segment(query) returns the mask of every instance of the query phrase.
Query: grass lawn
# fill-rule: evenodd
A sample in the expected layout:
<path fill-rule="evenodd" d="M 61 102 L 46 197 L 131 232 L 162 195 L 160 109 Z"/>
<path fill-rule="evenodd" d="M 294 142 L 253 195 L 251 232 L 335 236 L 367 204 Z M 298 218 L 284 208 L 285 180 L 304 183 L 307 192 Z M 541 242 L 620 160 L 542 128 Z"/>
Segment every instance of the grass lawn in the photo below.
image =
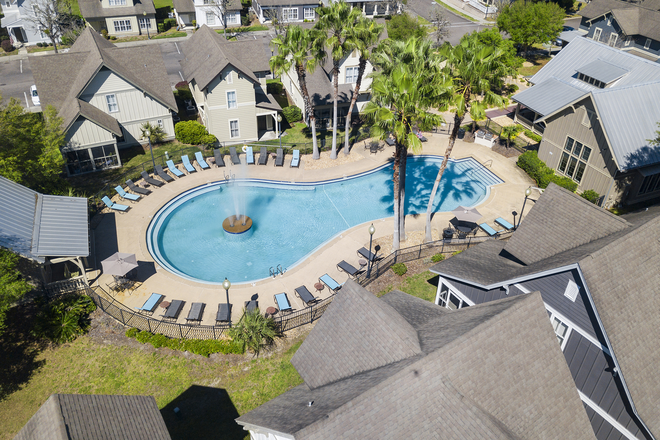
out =
<path fill-rule="evenodd" d="M 173 1 L 171 0 L 154 0 L 153 2 L 156 9 L 167 7 L 173 8 Z"/>
<path fill-rule="evenodd" d="M 541 56 L 537 55 L 526 59 L 526 61 L 532 63 L 532 66 L 524 66 L 518 69 L 518 74 L 525 76 L 531 76 L 535 74 L 551 60 L 552 58 L 548 56 Z"/>
<path fill-rule="evenodd" d="M 427 271 L 405 278 L 403 280 L 399 285 L 389 285 L 383 290 L 377 294 L 378 298 L 393 290 L 399 290 L 430 302 L 434 302 L 436 294 L 438 281 L 438 275 Z"/>
<path fill-rule="evenodd" d="M 295 345 L 286 352 L 232 366 L 222 363 L 215 363 L 157 353 L 146 353 L 139 349 L 97 344 L 87 337 L 82 337 L 72 343 L 40 352 L 35 360 L 40 366 L 21 387 L 0 401 L 0 439 L 11 439 L 47 399 L 53 393 L 153 395 L 160 409 L 173 439 L 216 438 L 221 432 L 224 439 L 238 439 L 249 438 L 247 432 L 240 429 L 233 419 L 303 382 L 289 360 L 300 345 Z M 174 416 L 173 407 L 180 407 L 181 416 Z M 192 429 L 196 434 L 190 436 Z"/>
<path fill-rule="evenodd" d="M 282 142 L 286 144 L 290 144 L 294 145 L 299 144 L 312 142 L 312 135 L 311 130 L 304 122 L 295 123 L 292 127 L 286 129 L 286 135 L 282 137 Z M 332 139 L 333 131 L 325 129 L 317 129 L 317 139 L 319 143 L 323 139 L 332 143 Z M 351 138 L 353 138 L 357 135 L 359 140 L 367 137 L 367 134 L 360 132 L 365 129 L 368 130 L 368 127 L 363 127 L 363 130 L 353 129 L 350 134 Z M 344 131 L 338 128 L 337 135 L 337 140 L 343 143 L 344 135 Z"/>
<path fill-rule="evenodd" d="M 476 22 L 476 20 L 470 16 L 461 12 L 458 10 L 445 3 L 440 0 L 434 0 L 440 5 L 456 14 L 473 22 Z"/>
<path fill-rule="evenodd" d="M 268 27 L 264 25 L 253 25 L 255 26 L 239 27 L 233 27 L 235 28 L 229 27 L 227 28 L 227 32 L 228 34 L 240 32 L 245 32 L 264 31 L 268 30 Z M 219 29 L 221 30 L 216 30 L 217 33 L 222 34 L 224 33 L 224 29 Z"/>

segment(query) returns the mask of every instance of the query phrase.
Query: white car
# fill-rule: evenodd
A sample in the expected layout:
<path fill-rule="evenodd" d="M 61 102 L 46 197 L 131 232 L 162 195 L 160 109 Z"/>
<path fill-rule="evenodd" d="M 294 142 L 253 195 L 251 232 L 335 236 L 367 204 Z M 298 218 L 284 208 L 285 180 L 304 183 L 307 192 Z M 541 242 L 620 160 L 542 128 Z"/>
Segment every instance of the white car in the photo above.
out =
<path fill-rule="evenodd" d="M 40 100 L 39 96 L 37 92 L 36 85 L 32 85 L 30 88 L 30 93 L 32 101 L 34 106 L 40 106 Z"/>

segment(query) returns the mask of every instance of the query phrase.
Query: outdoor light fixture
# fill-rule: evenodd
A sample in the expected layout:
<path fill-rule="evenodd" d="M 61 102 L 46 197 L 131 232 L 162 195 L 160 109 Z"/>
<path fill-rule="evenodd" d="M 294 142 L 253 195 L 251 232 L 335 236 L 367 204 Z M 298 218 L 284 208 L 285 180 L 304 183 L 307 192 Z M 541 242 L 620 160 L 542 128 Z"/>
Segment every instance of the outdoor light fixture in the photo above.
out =
<path fill-rule="evenodd" d="M 145 26 L 147 31 L 148 39 L 150 39 L 149 29 L 150 25 L 150 19 L 149 22 L 145 22 Z M 143 17 L 147 18 L 146 17 L 147 15 L 146 11 L 143 11 Z"/>
<path fill-rule="evenodd" d="M 231 286 L 231 283 L 226 276 L 222 284 L 223 287 L 226 291 L 226 301 L 229 306 L 229 299 L 228 292 Z"/>
<path fill-rule="evenodd" d="M 518 222 L 518 225 L 515 226 L 514 229 L 517 229 L 522 219 L 524 212 L 526 202 L 532 192 L 532 189 L 530 185 L 525 191 L 525 197 L 523 205 Z"/>
<path fill-rule="evenodd" d="M 281 124 L 282 118 L 281 114 L 278 113 L 277 116 L 278 127 L 278 131 L 279 135 L 278 134 L 279 140 L 280 148 L 282 148 L 281 138 L 282 134 L 281 129 Z"/>
<path fill-rule="evenodd" d="M 152 146 L 150 139 L 151 131 L 148 129 L 144 131 L 147 137 L 151 155 L 154 172 L 155 172 L 155 163 Z"/>
<path fill-rule="evenodd" d="M 372 259 L 373 260 L 371 252 L 372 248 L 372 242 L 373 236 L 375 232 L 375 228 L 373 224 L 373 222 L 369 227 L 368 231 L 370 235 L 369 256 L 368 263 L 367 278 L 370 278 L 371 271 L 373 263 Z"/>

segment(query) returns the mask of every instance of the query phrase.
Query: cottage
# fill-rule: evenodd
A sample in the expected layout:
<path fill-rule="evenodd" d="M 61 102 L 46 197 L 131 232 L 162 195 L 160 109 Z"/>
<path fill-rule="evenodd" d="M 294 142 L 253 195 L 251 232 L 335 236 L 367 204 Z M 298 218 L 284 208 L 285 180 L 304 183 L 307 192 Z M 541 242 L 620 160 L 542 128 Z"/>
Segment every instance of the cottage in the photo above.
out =
<path fill-rule="evenodd" d="M 21 44 L 32 45 L 43 42 L 50 43 L 48 36 L 38 29 L 35 24 L 28 20 L 34 17 L 33 5 L 31 0 L 3 0 L 2 5 L 2 12 L 4 15 L 0 21 L 0 27 L 6 28 L 13 46 L 20 46 Z"/>
<path fill-rule="evenodd" d="M 150 32 L 154 35 L 157 31 L 156 24 L 156 13 L 154 3 L 150 0 L 79 0 L 79 4 L 80 12 L 92 28 L 98 32 L 103 30 L 107 31 L 108 35 L 121 36 L 146 35 Z"/>

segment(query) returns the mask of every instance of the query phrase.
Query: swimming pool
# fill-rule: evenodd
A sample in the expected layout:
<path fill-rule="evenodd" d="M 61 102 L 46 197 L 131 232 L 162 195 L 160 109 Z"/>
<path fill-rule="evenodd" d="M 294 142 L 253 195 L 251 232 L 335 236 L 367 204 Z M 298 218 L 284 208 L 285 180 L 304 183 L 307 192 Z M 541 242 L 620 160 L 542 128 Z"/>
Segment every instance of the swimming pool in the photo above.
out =
<path fill-rule="evenodd" d="M 393 216 L 392 183 L 392 163 L 365 173 L 329 181 L 306 183 L 292 183 L 251 179 L 240 180 L 234 183 L 224 181 L 212 183 L 186 191 L 170 201 L 157 212 L 147 230 L 147 243 L 149 251 L 156 262 L 167 270 L 184 278 L 208 284 L 221 284 L 226 276 L 232 283 L 245 283 L 267 278 L 271 267 L 292 268 L 325 243 L 349 228 L 366 222 Z M 457 160 L 450 159 L 436 196 L 435 212 L 451 211 L 460 205 L 471 206 L 477 205 L 488 195 L 491 186 L 503 181 L 472 158 Z M 434 155 L 408 158 L 405 209 L 406 214 L 423 214 L 442 158 Z M 246 214 L 253 219 L 254 225 L 248 233 L 235 236 L 224 233 L 221 222 L 235 211 L 232 192 L 238 188 L 245 195 Z"/>

